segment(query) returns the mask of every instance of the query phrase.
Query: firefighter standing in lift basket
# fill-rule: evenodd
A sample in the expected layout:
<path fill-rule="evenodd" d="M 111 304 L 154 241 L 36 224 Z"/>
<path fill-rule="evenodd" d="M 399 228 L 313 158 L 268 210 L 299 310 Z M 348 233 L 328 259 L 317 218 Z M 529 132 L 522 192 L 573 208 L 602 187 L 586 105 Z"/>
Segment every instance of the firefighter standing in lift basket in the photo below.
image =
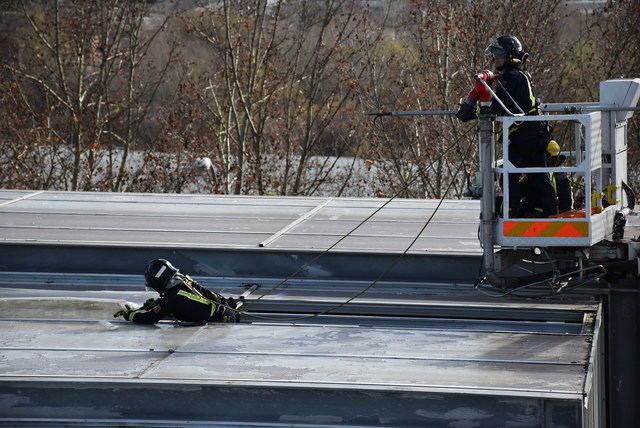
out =
<path fill-rule="evenodd" d="M 156 259 L 149 263 L 145 271 L 145 278 L 146 286 L 151 288 L 160 294 L 160 299 L 149 299 L 139 310 L 128 307 L 116 313 L 114 317 L 121 316 L 126 320 L 142 324 L 153 324 L 166 317 L 172 317 L 180 321 L 202 324 L 209 322 L 239 322 L 239 316 L 236 310 L 236 301 L 232 298 L 226 298 L 201 286 L 187 275 L 182 274 L 169 261 L 162 259 Z"/>
<path fill-rule="evenodd" d="M 503 35 L 492 39 L 484 53 L 492 57 L 497 78 L 496 94 L 509 111 L 516 113 L 523 112 L 526 116 L 539 115 L 539 104 L 532 90 L 530 76 L 523 68 L 528 56 L 517 38 L 510 35 Z M 524 217 L 545 217 L 558 213 L 557 198 L 548 173 L 529 173 L 527 174 L 509 174 L 509 216 L 513 218 Z M 514 123 L 509 130 L 509 159 L 515 167 L 547 167 L 547 146 L 552 139 L 547 122 L 537 121 L 523 121 Z M 472 92 L 461 104 L 456 116 L 464 122 L 477 118 L 476 101 Z M 504 116 L 509 115 L 497 101 L 493 100 L 491 108 L 494 114 Z M 525 196 L 528 202 L 526 205 L 520 203 Z"/>

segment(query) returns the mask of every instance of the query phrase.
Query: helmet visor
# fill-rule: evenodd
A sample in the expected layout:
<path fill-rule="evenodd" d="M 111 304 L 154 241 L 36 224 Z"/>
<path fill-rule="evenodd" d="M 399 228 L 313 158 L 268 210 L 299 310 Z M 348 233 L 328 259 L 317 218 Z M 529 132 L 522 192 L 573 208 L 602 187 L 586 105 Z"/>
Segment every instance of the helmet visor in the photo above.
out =
<path fill-rule="evenodd" d="M 506 50 L 500 45 L 498 41 L 498 37 L 493 37 L 490 41 L 489 45 L 485 50 L 485 55 L 493 57 L 506 55 Z"/>

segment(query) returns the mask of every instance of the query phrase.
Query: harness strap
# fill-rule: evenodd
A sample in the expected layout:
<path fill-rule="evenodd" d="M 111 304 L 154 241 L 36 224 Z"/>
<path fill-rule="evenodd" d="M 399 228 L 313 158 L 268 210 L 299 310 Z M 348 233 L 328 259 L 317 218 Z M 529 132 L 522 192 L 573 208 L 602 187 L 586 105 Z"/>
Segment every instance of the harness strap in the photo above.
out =
<path fill-rule="evenodd" d="M 538 100 L 535 96 L 533 91 L 529 73 L 525 72 L 521 70 L 516 70 L 524 76 L 527 83 L 528 93 L 531 106 L 528 111 L 521 110 L 527 115 L 534 115 L 540 113 Z M 521 127 L 524 122 L 520 121 L 521 122 L 516 122 L 511 126 L 509 130 L 509 134 L 517 130 Z M 511 98 L 512 102 L 516 103 L 507 91 L 507 95 Z"/>
<path fill-rule="evenodd" d="M 210 317 L 214 315 L 218 307 L 218 302 L 216 302 L 203 296 L 200 292 L 191 285 L 192 279 L 186 276 L 186 281 L 183 282 L 189 289 L 191 291 L 179 290 L 177 294 L 178 295 L 182 296 L 194 301 L 205 304 L 211 304 Z"/>

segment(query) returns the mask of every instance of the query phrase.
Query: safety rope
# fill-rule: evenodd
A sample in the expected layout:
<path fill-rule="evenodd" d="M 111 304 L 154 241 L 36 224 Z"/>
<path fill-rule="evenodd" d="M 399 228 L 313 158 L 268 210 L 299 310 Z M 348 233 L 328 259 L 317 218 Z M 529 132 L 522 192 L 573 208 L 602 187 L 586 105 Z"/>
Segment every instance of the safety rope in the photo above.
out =
<path fill-rule="evenodd" d="M 464 166 L 464 161 L 468 157 L 475 140 L 472 140 L 467 148 L 460 167 L 456 170 L 455 174 L 431 215 L 427 221 L 416 236 L 403 252 L 393 260 L 387 268 L 370 284 L 362 290 L 344 302 L 338 305 L 317 313 L 295 317 L 271 317 L 262 315 L 252 314 L 245 310 L 240 310 L 231 307 L 221 302 L 218 305 L 234 311 L 239 314 L 253 318 L 272 321 L 293 321 L 314 318 L 323 315 L 340 308 L 348 304 L 375 286 L 406 254 L 420 237 L 435 215 L 445 199 L 447 194 L 455 182 L 455 179 Z M 280 288 L 284 286 L 287 282 L 295 277 L 304 269 L 325 255 L 364 224 L 385 207 L 394 200 L 412 184 L 421 177 L 421 172 L 432 167 L 461 142 L 476 125 L 473 125 L 468 128 L 445 150 L 432 162 L 425 168 L 419 168 L 419 170 L 410 180 L 406 181 L 402 187 L 369 215 L 348 232 L 337 240 L 336 242 L 310 260 L 301 265 L 298 269 L 273 287 L 268 290 L 252 302 L 256 302 Z"/>
<path fill-rule="evenodd" d="M 260 295 L 254 302 L 258 301 L 282 287 L 291 279 L 295 277 L 307 267 L 329 252 L 349 236 L 390 203 L 403 192 L 421 176 L 420 174 L 424 169 L 420 168 L 418 173 L 404 184 L 400 189 L 379 207 L 329 247 L 310 260 L 301 265 L 298 269 L 266 292 Z M 458 169 L 431 216 L 423 226 L 418 234 L 400 256 L 396 258 L 380 276 L 371 284 L 363 290 L 343 303 L 324 312 L 302 317 L 296 317 L 296 319 L 303 319 L 316 317 L 322 314 L 339 308 L 347 304 L 364 293 L 372 287 L 395 266 L 417 240 L 428 225 L 441 205 L 446 195 L 455 181 L 457 175 L 464 166 L 464 162 L 473 144 L 472 140 L 462 161 L 462 166 Z M 431 168 L 461 141 L 475 126 L 471 126 L 435 160 L 427 166 L 427 169 Z M 237 312 L 252 317 L 273 320 L 275 318 L 267 317 L 261 317 L 254 314 L 250 314 L 245 311 L 239 311 Z M 381 113 L 374 116 L 374 126 L 378 118 L 390 114 L 386 113 Z M 502 105 L 502 103 L 489 87 L 489 90 Z M 282 320 L 282 318 L 277 318 L 277 320 Z"/>
<path fill-rule="evenodd" d="M 455 178 L 464 166 L 464 162 L 473 146 L 474 140 L 472 140 L 466 150 L 462 164 L 456 171 L 454 176 L 448 186 L 439 202 L 431 215 L 420 231 L 405 250 L 368 286 L 341 304 L 318 313 L 297 317 L 270 317 L 250 313 L 245 310 L 240 310 L 231 307 L 221 302 L 217 305 L 233 310 L 242 315 L 254 318 L 273 321 L 299 320 L 317 317 L 337 309 L 346 305 L 372 288 L 391 270 L 410 249 L 419 238 L 423 232 L 435 215 L 443 202 L 448 192 L 455 182 Z M 307 267 L 325 255 L 364 224 L 385 207 L 394 200 L 412 184 L 421 177 L 420 173 L 425 169 L 431 168 L 462 141 L 476 125 L 473 125 L 468 128 L 444 151 L 432 162 L 425 168 L 421 168 L 411 179 L 405 182 L 403 186 L 380 206 L 348 232 L 337 240 L 336 242 L 310 260 L 301 265 L 298 269 L 273 287 L 268 290 L 252 302 L 256 302 L 280 288 L 296 276 Z"/>
<path fill-rule="evenodd" d="M 325 255 L 343 241 L 394 200 L 412 184 L 421 177 L 420 172 L 432 167 L 438 162 L 464 138 L 475 126 L 470 126 L 459 138 L 426 167 L 417 172 L 416 175 L 406 182 L 400 189 L 369 215 L 344 235 L 340 237 L 337 241 L 310 260 L 301 265 L 298 269 L 266 292 L 260 295 L 254 302 L 259 300 L 282 287 L 290 280 L 296 277 L 302 271 L 310 265 Z M 460 168 L 456 173 L 459 172 Z"/>
<path fill-rule="evenodd" d="M 555 277 L 529 283 L 503 291 L 491 285 L 487 285 L 485 278 L 479 278 L 474 287 L 481 293 L 494 298 L 501 298 L 510 296 L 527 299 L 544 299 L 555 296 L 567 291 L 587 284 L 592 282 L 596 282 L 605 276 L 607 272 L 602 265 L 595 265 L 584 268 L 554 276 Z M 550 291 L 536 294 L 525 294 L 519 293 L 519 291 L 528 289 L 545 284 L 549 286 Z M 596 275 L 586 278 L 580 278 L 572 282 L 574 276 L 590 272 L 592 271 L 599 271 Z M 568 278 L 566 282 L 562 284 L 561 278 Z"/>
<path fill-rule="evenodd" d="M 464 168 L 464 162 L 456 171 L 454 175 L 431 215 L 423 225 L 418 233 L 402 253 L 395 257 L 383 272 L 369 285 L 345 301 L 337 305 L 320 312 L 308 315 L 292 317 L 272 317 L 254 314 L 243 311 L 238 312 L 249 317 L 258 319 L 274 321 L 296 321 L 314 318 L 324 315 L 345 306 L 368 291 L 372 288 L 395 267 L 417 241 L 436 214 L 454 183 L 458 174 Z M 406 183 L 401 190 L 397 192 L 380 207 L 362 221 L 355 227 L 330 247 L 308 262 L 304 264 L 291 275 L 259 297 L 254 302 L 269 294 L 292 278 L 304 268 L 324 255 L 352 233 L 398 196 L 403 191 L 417 179 L 421 176 L 418 174 Z M 467 158 L 475 142 L 473 139 L 468 146 L 465 152 L 463 161 Z M 448 149 L 444 151 L 432 165 L 444 156 L 444 155 L 456 145 L 451 145 Z M 473 126 L 464 132 L 456 142 L 456 143 L 466 136 L 473 127 Z"/>

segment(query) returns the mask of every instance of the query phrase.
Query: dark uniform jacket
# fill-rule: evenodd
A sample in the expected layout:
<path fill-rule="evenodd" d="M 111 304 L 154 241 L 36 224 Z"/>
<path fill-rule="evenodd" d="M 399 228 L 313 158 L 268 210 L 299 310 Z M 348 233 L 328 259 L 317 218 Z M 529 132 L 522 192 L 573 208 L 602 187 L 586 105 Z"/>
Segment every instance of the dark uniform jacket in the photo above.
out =
<path fill-rule="evenodd" d="M 510 67 L 505 69 L 498 78 L 498 84 L 496 90 L 496 94 L 511 113 L 519 113 L 521 109 L 526 115 L 539 115 L 538 103 L 533 91 L 529 76 L 523 71 L 517 68 Z M 551 138 L 547 123 L 537 121 L 533 122 L 517 122 L 509 129 L 510 152 L 513 148 L 517 151 L 528 152 L 534 154 L 544 153 L 548 142 Z M 508 114 L 497 101 L 493 99 L 492 106 L 493 113 L 500 116 L 507 116 Z"/>
<path fill-rule="evenodd" d="M 548 174 L 538 173 L 526 174 L 526 183 L 520 183 L 521 174 L 509 174 L 509 207 L 513 216 L 553 215 L 558 213 L 556 193 L 552 185 Z M 513 124 L 509 130 L 509 160 L 517 167 L 547 167 L 546 147 L 552 137 L 547 123 L 540 121 L 521 121 Z M 539 107 L 531 85 L 529 76 L 522 70 L 510 67 L 504 70 L 498 79 L 496 94 L 507 108 L 513 113 L 523 112 L 527 115 L 539 115 Z M 492 111 L 499 115 L 507 114 L 495 99 L 492 104 Z M 524 195 L 526 203 L 521 206 L 521 199 Z"/>
<path fill-rule="evenodd" d="M 153 324 L 165 317 L 172 317 L 182 321 L 205 324 L 210 321 L 221 322 L 236 322 L 238 318 L 236 312 L 226 307 L 227 301 L 221 296 L 199 285 L 186 275 L 180 283 L 166 290 L 158 301 L 156 306 L 148 310 L 141 310 L 129 313 L 128 319 L 136 323 L 147 324 Z M 235 308 L 235 302 L 232 306 Z"/>

